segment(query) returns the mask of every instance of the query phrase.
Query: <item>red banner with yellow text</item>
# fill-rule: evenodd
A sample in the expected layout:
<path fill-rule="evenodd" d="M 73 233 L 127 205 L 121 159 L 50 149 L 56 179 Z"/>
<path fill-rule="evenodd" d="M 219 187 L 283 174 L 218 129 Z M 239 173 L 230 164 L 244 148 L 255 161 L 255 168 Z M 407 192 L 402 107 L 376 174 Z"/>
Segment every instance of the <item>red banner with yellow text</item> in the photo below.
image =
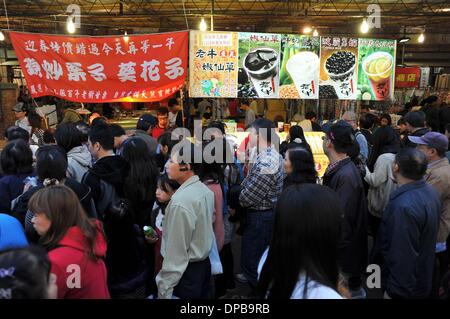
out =
<path fill-rule="evenodd" d="M 106 37 L 75 37 L 14 32 L 10 32 L 10 37 L 27 82 L 28 87 L 32 97 L 38 97 L 46 95 L 53 95 L 70 101 L 91 103 L 112 102 L 148 102 L 162 100 L 172 95 L 184 85 L 187 74 L 188 52 L 188 31 L 145 35 L 137 35 Z"/>
<path fill-rule="evenodd" d="M 395 77 L 396 77 L 395 82 L 395 87 L 398 88 L 418 88 L 420 79 L 421 71 L 420 67 L 398 67 L 396 68 Z"/>

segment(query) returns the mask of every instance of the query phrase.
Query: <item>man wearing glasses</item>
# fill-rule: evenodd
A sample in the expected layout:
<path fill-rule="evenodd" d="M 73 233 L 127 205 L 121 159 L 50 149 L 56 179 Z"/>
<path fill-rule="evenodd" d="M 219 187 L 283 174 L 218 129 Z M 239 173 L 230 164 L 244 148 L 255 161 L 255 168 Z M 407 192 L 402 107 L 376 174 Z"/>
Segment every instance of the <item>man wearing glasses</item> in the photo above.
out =
<path fill-rule="evenodd" d="M 162 135 L 168 128 L 168 122 L 169 124 L 168 117 L 168 109 L 165 107 L 159 107 L 157 111 L 157 118 L 158 122 L 157 126 L 153 129 L 152 133 L 152 137 L 156 139 L 158 139 L 160 135 Z"/>

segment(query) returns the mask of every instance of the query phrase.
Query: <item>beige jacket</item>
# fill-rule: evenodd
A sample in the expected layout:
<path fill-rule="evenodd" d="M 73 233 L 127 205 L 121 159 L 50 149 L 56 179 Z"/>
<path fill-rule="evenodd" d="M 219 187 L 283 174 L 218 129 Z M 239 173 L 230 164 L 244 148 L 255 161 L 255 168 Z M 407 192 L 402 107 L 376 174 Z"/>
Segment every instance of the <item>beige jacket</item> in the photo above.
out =
<path fill-rule="evenodd" d="M 156 278 L 156 282 L 158 289 L 158 298 L 165 299 L 170 299 L 173 293 L 173 289 L 177 286 L 187 267 L 189 262 L 202 261 L 209 257 L 213 242 L 214 235 L 213 230 L 214 193 L 205 185 L 199 180 L 198 176 L 193 176 L 184 182 L 174 194 L 166 209 L 166 213 L 163 224 L 163 236 L 161 250 L 161 254 L 164 258 L 162 268 Z"/>
<path fill-rule="evenodd" d="M 382 219 L 382 214 L 388 203 L 391 193 L 397 189 L 397 184 L 395 184 L 392 169 L 393 163 L 395 158 L 395 154 L 389 153 L 380 155 L 375 164 L 373 173 L 366 167 L 365 181 L 369 184 L 368 199 L 368 209 L 371 214 Z"/>
<path fill-rule="evenodd" d="M 445 242 L 450 232 L 450 165 L 446 157 L 443 158 L 431 164 L 426 173 L 425 178 L 426 182 L 433 186 L 439 194 L 441 200 L 442 206 L 442 210 L 440 218 L 440 222 L 437 241 L 438 243 Z"/>

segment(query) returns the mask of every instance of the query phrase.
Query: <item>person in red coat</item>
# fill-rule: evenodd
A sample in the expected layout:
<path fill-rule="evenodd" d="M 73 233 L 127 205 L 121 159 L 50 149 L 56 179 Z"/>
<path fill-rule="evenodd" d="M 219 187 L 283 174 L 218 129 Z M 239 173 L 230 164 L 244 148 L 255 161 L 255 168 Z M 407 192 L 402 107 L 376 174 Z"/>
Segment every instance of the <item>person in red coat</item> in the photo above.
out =
<path fill-rule="evenodd" d="M 47 249 L 51 265 L 51 272 L 57 277 L 58 299 L 110 299 L 107 283 L 107 271 L 103 259 L 106 255 L 107 247 L 100 222 L 89 219 L 83 209 L 75 193 L 69 188 L 63 185 L 58 185 L 56 180 L 47 181 L 43 184 L 51 184 L 37 192 L 30 198 L 29 209 L 35 214 L 32 220 L 33 226 L 41 237 L 40 244 Z"/>

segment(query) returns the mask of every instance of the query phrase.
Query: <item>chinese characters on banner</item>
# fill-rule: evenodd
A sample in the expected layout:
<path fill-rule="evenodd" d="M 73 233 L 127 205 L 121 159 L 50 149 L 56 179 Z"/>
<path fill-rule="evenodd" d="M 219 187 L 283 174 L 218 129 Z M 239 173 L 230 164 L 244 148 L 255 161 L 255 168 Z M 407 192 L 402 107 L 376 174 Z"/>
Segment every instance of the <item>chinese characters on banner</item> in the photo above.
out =
<path fill-rule="evenodd" d="M 394 91 L 394 84 L 396 48 L 396 40 L 370 39 L 360 38 L 358 45 L 358 99 L 380 101 L 382 100 L 393 99 Z"/>
<path fill-rule="evenodd" d="M 396 68 L 395 77 L 395 87 L 398 88 L 418 88 L 419 86 L 420 77 L 421 73 L 421 68 L 419 67 L 398 67 Z"/>
<path fill-rule="evenodd" d="M 280 58 L 281 34 L 255 33 L 239 33 L 239 59 L 238 82 L 238 97 L 249 98 L 279 98 L 279 70 Z"/>
<path fill-rule="evenodd" d="M 191 31 L 190 34 L 190 95 L 198 97 L 237 97 L 238 47 L 238 33 L 207 32 Z"/>
<path fill-rule="evenodd" d="M 157 101 L 169 97 L 184 85 L 187 74 L 188 52 L 188 31 L 165 33 L 151 35 L 140 35 L 124 37 L 73 37 L 11 32 L 11 40 L 21 66 L 32 97 L 51 95 L 75 102 L 121 102 Z"/>
<path fill-rule="evenodd" d="M 421 67 L 420 70 L 421 70 L 420 79 L 419 88 L 425 88 L 429 85 L 430 75 L 430 67 Z"/>
<path fill-rule="evenodd" d="M 320 90 L 320 98 L 325 99 L 332 99 L 355 100 L 357 96 L 357 90 L 358 70 L 357 66 L 358 56 L 358 38 L 336 37 L 325 36 L 327 37 L 321 37 Z"/>
<path fill-rule="evenodd" d="M 319 96 L 319 65 L 320 43 L 320 37 L 316 37 L 301 35 L 290 35 L 286 34 L 282 36 L 281 45 L 281 49 L 282 55 L 281 59 L 280 80 L 280 98 L 286 98 L 317 99 Z"/>

